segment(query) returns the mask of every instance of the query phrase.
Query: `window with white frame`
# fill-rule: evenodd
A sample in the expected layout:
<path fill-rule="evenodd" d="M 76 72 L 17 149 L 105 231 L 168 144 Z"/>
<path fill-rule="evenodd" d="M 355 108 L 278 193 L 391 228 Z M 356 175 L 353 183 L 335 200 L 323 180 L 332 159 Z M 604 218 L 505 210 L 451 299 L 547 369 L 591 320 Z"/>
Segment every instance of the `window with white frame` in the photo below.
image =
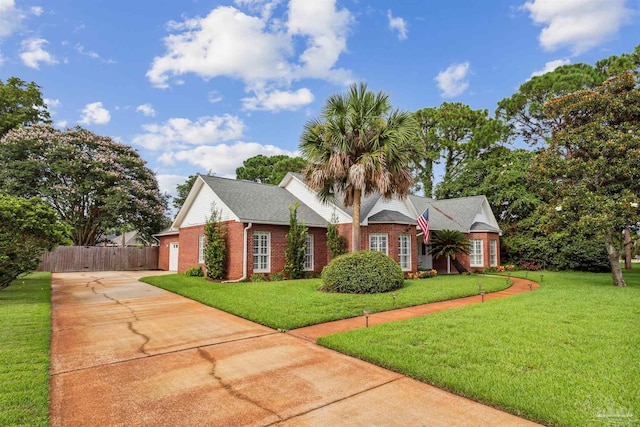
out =
<path fill-rule="evenodd" d="M 398 262 L 400 266 L 403 271 L 411 271 L 411 239 L 409 235 L 399 235 L 398 240 L 399 245 L 398 248 Z"/>
<path fill-rule="evenodd" d="M 306 236 L 305 245 L 304 271 L 313 271 L 314 267 L 314 242 L 313 235 L 309 234 Z"/>
<path fill-rule="evenodd" d="M 253 261 L 253 272 L 270 272 L 270 232 L 255 232 L 253 235 L 254 242 Z"/>
<path fill-rule="evenodd" d="M 490 267 L 494 267 L 498 265 L 497 260 L 497 241 L 495 240 L 490 240 Z"/>
<path fill-rule="evenodd" d="M 369 250 L 374 251 L 383 252 L 384 254 L 388 254 L 388 238 L 387 234 L 370 234 L 369 237 Z"/>
<path fill-rule="evenodd" d="M 204 252 L 206 244 L 205 235 L 203 234 L 199 235 L 198 242 L 198 263 L 204 263 Z"/>
<path fill-rule="evenodd" d="M 479 239 L 471 239 L 470 242 L 470 254 L 469 252 L 470 266 L 473 267 L 483 267 L 484 265 L 483 242 L 483 240 Z"/>

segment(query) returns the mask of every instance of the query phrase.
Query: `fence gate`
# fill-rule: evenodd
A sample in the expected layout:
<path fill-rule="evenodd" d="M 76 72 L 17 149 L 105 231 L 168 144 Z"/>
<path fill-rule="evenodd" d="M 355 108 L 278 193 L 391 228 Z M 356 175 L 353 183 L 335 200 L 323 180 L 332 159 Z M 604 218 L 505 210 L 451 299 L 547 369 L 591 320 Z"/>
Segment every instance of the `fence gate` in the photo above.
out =
<path fill-rule="evenodd" d="M 44 254 L 41 263 L 36 271 L 66 272 L 89 271 L 129 271 L 158 269 L 158 247 L 145 247 L 141 248 L 129 247 L 93 247 L 71 246 L 60 246 Z"/>

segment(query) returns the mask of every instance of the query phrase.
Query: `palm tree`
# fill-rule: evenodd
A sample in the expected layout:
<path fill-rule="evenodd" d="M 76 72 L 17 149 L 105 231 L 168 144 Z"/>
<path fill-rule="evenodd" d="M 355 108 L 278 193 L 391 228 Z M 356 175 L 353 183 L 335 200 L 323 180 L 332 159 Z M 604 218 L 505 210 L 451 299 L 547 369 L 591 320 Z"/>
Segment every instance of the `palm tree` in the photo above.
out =
<path fill-rule="evenodd" d="M 379 193 L 386 199 L 406 196 L 413 184 L 413 178 L 408 166 L 418 150 L 416 143 L 417 125 L 411 113 L 392 110 L 387 95 L 381 92 L 375 93 L 368 90 L 365 83 L 351 85 L 347 94 L 335 94 L 327 100 L 320 118 L 312 119 L 305 124 L 299 148 L 303 156 L 309 163 L 304 172 L 305 182 L 324 201 L 331 200 L 338 192 L 342 195 L 345 206 L 353 206 L 352 251 L 360 250 L 360 212 L 361 200 L 364 195 Z"/>
<path fill-rule="evenodd" d="M 469 254 L 470 250 L 470 243 L 465 234 L 459 231 L 445 229 L 434 232 L 431 239 L 431 247 L 430 254 L 438 258 L 445 256 L 449 257 L 454 265 L 459 274 L 466 273 L 467 269 L 462 265 L 456 257 L 457 254 Z"/>

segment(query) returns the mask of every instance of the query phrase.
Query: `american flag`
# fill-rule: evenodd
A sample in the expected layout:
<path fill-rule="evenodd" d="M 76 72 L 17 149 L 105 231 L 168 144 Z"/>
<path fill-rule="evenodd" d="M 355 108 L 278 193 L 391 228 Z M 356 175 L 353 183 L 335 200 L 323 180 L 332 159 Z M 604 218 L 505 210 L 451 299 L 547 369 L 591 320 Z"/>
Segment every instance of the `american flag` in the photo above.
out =
<path fill-rule="evenodd" d="M 429 208 L 427 208 L 422 214 L 422 215 L 417 218 L 417 223 L 423 233 L 423 241 L 426 245 L 429 239 Z"/>

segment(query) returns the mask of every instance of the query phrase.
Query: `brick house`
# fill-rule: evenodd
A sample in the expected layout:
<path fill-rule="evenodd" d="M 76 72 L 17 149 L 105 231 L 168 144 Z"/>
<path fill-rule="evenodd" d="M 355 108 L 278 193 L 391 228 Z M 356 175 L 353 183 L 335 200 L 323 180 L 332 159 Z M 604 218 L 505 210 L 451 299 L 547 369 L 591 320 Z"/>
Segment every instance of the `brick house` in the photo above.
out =
<path fill-rule="evenodd" d="M 289 229 L 289 206 L 299 201 L 298 220 L 305 223 L 309 230 L 305 270 L 317 274 L 331 260 L 326 241 L 326 227 L 335 217 L 341 234 L 345 236 L 351 248 L 351 229 L 353 208 L 346 208 L 340 200 L 323 204 L 304 183 L 300 174 L 289 173 L 278 186 L 209 176 L 198 176 L 171 228 L 154 236 L 159 240 L 159 269 L 181 272 L 195 266 L 204 266 L 204 226 L 213 206 L 221 212 L 221 221 L 225 223 L 227 231 L 227 280 L 245 280 L 255 273 L 267 274 L 281 272 L 285 264 L 286 235 Z M 427 245 L 423 244 L 422 233 L 416 225 L 416 218 L 429 207 L 430 230 L 451 229 L 461 231 L 468 235 L 471 243 L 471 254 L 460 258 L 462 264 L 471 269 L 479 269 L 500 264 L 499 243 L 500 230 L 485 196 L 438 200 L 411 195 L 404 199 L 385 200 L 379 195 L 370 195 L 363 198 L 361 206 L 361 248 L 386 252 L 406 272 L 433 268 L 444 272 L 453 267 L 447 265 L 447 259 L 432 259 Z"/>

